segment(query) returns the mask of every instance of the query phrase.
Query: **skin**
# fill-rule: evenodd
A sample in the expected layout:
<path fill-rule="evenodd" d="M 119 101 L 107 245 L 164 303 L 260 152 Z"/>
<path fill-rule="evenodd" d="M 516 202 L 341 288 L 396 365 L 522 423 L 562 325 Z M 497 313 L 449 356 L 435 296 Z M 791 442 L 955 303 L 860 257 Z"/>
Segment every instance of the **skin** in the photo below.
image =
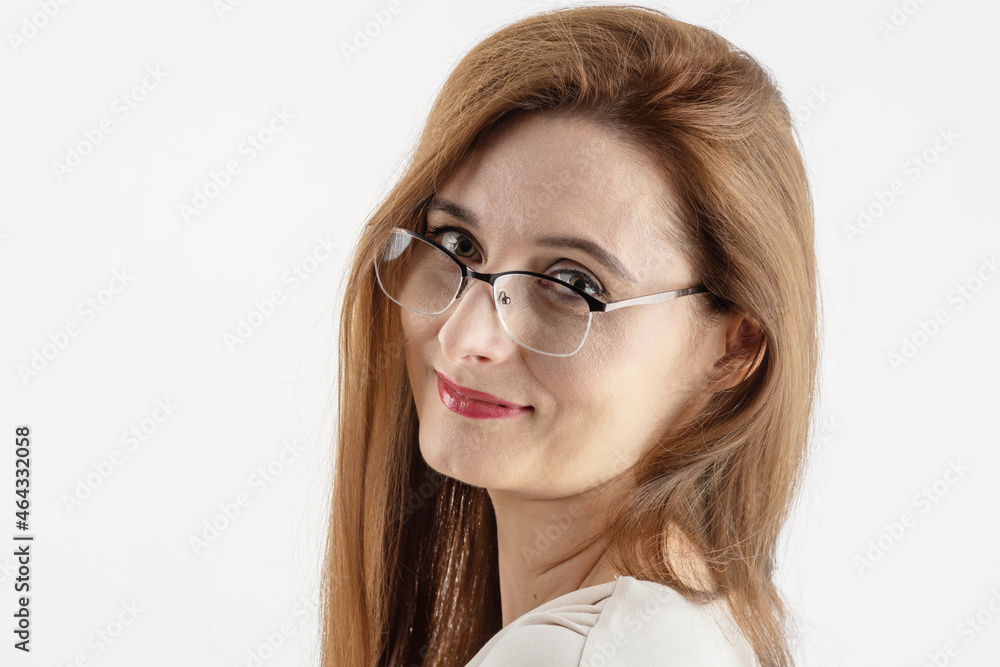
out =
<path fill-rule="evenodd" d="M 710 324 L 698 319 L 697 295 L 595 315 L 583 349 L 569 357 L 544 356 L 517 344 L 502 328 L 487 284 L 474 281 L 446 312 L 433 316 L 400 309 L 408 374 L 418 415 L 420 451 L 428 465 L 441 473 L 488 490 L 496 514 L 503 624 L 561 595 L 616 579 L 600 539 L 583 545 L 604 531 L 604 511 L 594 492 L 631 464 L 667 430 L 707 398 L 706 391 L 726 386 L 725 369 L 757 330 L 738 313 Z M 678 228 L 659 194 L 667 184 L 639 152 L 594 123 L 540 113 L 515 121 L 480 146 L 436 194 L 473 212 L 480 222 L 475 228 L 442 211 L 428 211 L 428 225 L 455 225 L 469 234 L 477 247 L 462 260 L 478 271 L 528 270 L 547 273 L 556 267 L 586 270 L 610 293 L 601 300 L 617 300 L 700 284 L 680 249 L 649 230 L 652 225 Z M 436 369 L 461 384 L 533 408 L 526 414 L 506 419 L 475 419 L 450 411 L 438 397 Z M 593 240 L 619 258 L 636 282 L 620 280 L 584 250 L 543 247 L 533 240 L 540 234 L 574 235 Z M 707 571 L 680 535 L 669 535 L 666 540 L 693 582 L 707 583 Z"/>

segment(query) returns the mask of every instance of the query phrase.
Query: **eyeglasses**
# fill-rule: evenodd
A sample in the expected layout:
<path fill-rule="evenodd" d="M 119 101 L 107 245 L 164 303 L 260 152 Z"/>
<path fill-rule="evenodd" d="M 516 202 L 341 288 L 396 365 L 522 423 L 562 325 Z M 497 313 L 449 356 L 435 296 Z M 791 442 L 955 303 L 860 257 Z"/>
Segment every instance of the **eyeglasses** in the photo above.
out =
<path fill-rule="evenodd" d="M 545 355 L 566 357 L 575 354 L 582 346 L 589 333 L 593 312 L 607 312 L 630 306 L 659 303 L 676 298 L 708 291 L 701 285 L 606 303 L 568 282 L 544 274 L 526 271 L 508 271 L 496 273 L 481 273 L 468 268 L 455 254 L 435 241 L 413 231 L 395 227 L 373 260 L 379 286 L 390 300 L 412 311 L 433 315 L 443 313 L 459 298 L 473 278 L 491 285 L 494 305 L 506 332 L 520 345 Z M 554 269 L 553 273 L 572 275 L 590 281 L 588 274 L 572 269 Z"/>

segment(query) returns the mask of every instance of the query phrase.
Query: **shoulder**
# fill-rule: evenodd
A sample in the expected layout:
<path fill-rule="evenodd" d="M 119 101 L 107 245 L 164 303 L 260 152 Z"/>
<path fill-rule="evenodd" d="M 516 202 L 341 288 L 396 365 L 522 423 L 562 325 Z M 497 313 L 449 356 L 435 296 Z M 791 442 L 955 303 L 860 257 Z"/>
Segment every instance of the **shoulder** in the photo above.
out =
<path fill-rule="evenodd" d="M 504 667 L 515 664 L 527 667 L 568 667 L 626 665 L 685 667 L 757 667 L 750 645 L 737 630 L 723 603 L 702 605 L 689 601 L 677 592 L 660 584 L 622 576 L 615 581 L 562 596 L 518 618 L 495 635 L 476 655 L 467 667 Z"/>
<path fill-rule="evenodd" d="M 527 667 L 578 667 L 588 638 L 617 587 L 617 581 L 572 592 L 550 601 L 512 621 L 489 640 L 466 667 L 508 667 L 512 665 Z"/>
<path fill-rule="evenodd" d="M 756 659 L 749 643 L 739 630 L 724 601 L 702 604 L 691 601 L 673 589 L 655 582 L 639 580 L 627 576 L 619 578 L 619 585 L 594 627 L 581 658 L 581 665 L 597 665 L 610 664 L 685 667 L 757 667 Z"/>

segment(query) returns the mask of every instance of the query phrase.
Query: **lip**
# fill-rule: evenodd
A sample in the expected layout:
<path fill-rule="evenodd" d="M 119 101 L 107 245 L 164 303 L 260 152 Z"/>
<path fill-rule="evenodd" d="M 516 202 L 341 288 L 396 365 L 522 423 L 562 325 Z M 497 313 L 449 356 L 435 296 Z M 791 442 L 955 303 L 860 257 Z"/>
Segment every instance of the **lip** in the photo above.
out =
<path fill-rule="evenodd" d="M 532 411 L 533 407 L 514 404 L 494 395 L 469 389 L 455 383 L 440 373 L 435 371 L 438 377 L 438 391 L 441 401 L 450 409 L 459 414 L 474 418 L 485 419 L 515 417 Z"/>

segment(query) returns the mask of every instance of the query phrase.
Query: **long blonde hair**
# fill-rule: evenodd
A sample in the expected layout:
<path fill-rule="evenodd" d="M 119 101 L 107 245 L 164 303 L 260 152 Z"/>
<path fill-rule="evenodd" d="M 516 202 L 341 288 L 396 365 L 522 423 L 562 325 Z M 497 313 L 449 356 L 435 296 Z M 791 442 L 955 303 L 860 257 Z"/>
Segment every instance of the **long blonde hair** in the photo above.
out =
<path fill-rule="evenodd" d="M 708 290 L 706 316 L 741 311 L 759 325 L 762 334 L 741 368 L 747 377 L 730 388 L 711 394 L 695 417 L 667 433 L 628 470 L 629 487 L 613 499 L 605 539 L 618 571 L 670 586 L 696 602 L 724 597 L 763 667 L 791 665 L 792 623 L 773 580 L 778 537 L 801 481 L 813 407 L 818 359 L 817 300 L 811 200 L 791 116 L 771 76 L 753 59 L 714 32 L 672 19 L 660 11 L 636 6 L 584 6 L 541 13 L 503 28 L 474 47 L 454 69 L 434 103 L 407 170 L 367 222 L 351 260 L 339 330 L 338 417 L 333 494 L 321 599 L 323 667 L 386 665 L 464 665 L 502 626 L 495 517 L 486 491 L 430 470 L 419 453 L 417 415 L 406 371 L 398 307 L 384 297 L 376 282 L 371 261 L 390 227 L 416 228 L 423 205 L 480 141 L 512 118 L 528 113 L 560 112 L 594 121 L 645 152 L 668 179 L 691 263 Z M 679 527 L 711 568 L 716 586 L 707 592 L 680 578 L 662 542 L 670 527 Z"/>

